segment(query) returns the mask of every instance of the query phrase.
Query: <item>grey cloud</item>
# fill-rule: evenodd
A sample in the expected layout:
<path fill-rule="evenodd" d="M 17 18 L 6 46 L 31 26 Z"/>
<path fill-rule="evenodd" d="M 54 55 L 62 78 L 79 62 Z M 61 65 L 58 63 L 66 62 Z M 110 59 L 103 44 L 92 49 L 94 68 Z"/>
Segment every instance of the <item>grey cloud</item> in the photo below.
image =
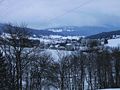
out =
<path fill-rule="evenodd" d="M 36 28 L 42 28 L 58 26 L 73 25 L 77 26 L 94 25 L 101 25 L 109 23 L 110 24 L 115 24 L 120 25 L 120 22 L 118 21 L 120 17 L 120 0 L 91 0 L 89 4 L 87 4 L 80 8 L 75 8 L 77 9 L 73 10 L 72 9 L 81 5 L 85 2 L 90 0 L 6 0 L 1 4 L 0 9 L 0 21 L 1 23 L 10 22 L 16 23 L 16 22 L 20 23 L 23 22 L 27 23 L 29 27 Z M 69 12 L 68 11 L 72 10 L 73 11 Z M 66 13 L 67 11 L 69 13 Z"/>

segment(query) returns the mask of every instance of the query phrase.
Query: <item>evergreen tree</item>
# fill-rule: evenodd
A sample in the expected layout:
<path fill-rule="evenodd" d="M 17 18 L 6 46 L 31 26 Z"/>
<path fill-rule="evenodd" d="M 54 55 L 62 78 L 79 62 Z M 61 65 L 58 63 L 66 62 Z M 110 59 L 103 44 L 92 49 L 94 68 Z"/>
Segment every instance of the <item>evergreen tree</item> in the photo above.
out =
<path fill-rule="evenodd" d="M 108 40 L 106 38 L 104 41 L 104 44 L 108 44 Z"/>

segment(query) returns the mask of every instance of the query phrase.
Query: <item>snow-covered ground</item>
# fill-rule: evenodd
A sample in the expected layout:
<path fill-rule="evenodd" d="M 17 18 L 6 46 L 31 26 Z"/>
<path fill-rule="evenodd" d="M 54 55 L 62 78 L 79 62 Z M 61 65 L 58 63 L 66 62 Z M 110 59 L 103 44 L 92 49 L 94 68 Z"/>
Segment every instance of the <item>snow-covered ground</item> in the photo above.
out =
<path fill-rule="evenodd" d="M 118 39 L 110 39 L 108 40 L 108 44 L 106 44 L 106 46 L 113 47 L 120 47 L 120 38 L 116 38 Z"/>
<path fill-rule="evenodd" d="M 45 52 L 49 53 L 47 54 L 51 54 L 51 55 L 54 60 L 54 61 L 58 61 L 60 58 L 61 57 L 68 55 L 70 55 L 72 52 L 71 51 L 59 50 L 46 49 Z"/>

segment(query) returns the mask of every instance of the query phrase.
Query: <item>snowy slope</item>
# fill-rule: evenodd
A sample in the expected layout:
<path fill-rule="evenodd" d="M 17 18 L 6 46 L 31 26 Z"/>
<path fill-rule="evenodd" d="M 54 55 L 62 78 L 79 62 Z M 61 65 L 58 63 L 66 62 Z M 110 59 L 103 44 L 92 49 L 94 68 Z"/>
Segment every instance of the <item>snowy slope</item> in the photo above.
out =
<path fill-rule="evenodd" d="M 108 44 L 106 44 L 106 46 L 113 47 L 120 47 L 120 38 L 116 38 L 118 39 L 110 39 L 108 40 Z"/>

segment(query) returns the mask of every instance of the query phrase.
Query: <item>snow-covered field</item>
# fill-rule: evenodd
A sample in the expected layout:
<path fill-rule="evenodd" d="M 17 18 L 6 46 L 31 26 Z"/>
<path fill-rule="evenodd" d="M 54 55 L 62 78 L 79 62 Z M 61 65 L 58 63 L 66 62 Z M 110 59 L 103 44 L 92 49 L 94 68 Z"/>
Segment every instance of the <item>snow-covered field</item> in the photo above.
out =
<path fill-rule="evenodd" d="M 112 39 L 108 40 L 108 44 L 106 44 L 106 46 L 113 47 L 120 47 L 120 38 L 116 38 L 118 39 Z M 119 88 L 119 90 L 120 90 L 120 89 Z"/>
<path fill-rule="evenodd" d="M 60 58 L 61 57 L 68 55 L 70 55 L 72 52 L 71 51 L 59 50 L 46 49 L 45 52 L 49 53 L 47 54 L 51 54 L 51 55 L 54 60 L 54 61 L 58 61 Z"/>

